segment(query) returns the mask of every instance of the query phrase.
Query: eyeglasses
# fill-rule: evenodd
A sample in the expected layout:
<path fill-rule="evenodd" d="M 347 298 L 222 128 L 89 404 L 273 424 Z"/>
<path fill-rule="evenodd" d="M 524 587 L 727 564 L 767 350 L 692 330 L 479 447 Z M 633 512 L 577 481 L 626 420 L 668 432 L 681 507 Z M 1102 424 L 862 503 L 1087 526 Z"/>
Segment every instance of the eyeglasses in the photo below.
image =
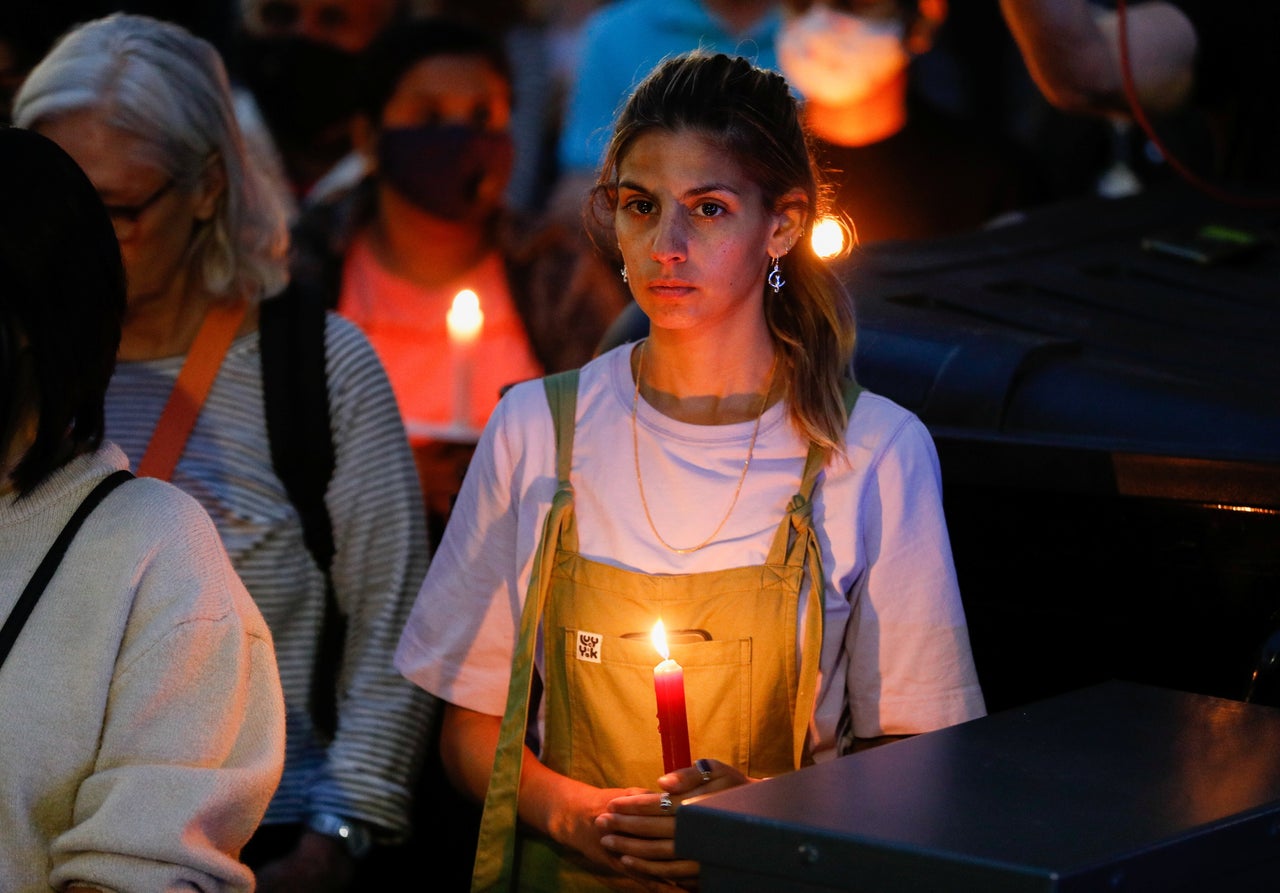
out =
<path fill-rule="evenodd" d="M 105 204 L 105 208 L 116 230 L 117 239 L 123 240 L 131 237 L 134 233 L 143 214 L 170 192 L 176 186 L 175 178 L 170 178 L 149 196 L 140 202 L 132 205 Z"/>

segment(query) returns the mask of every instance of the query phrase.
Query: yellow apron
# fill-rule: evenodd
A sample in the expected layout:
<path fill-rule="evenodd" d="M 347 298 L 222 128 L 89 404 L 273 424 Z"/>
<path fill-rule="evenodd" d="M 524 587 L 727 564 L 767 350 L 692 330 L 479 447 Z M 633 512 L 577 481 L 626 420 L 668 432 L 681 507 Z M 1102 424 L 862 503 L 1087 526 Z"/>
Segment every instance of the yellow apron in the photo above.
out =
<path fill-rule="evenodd" d="M 648 635 L 659 618 L 669 631 L 701 631 L 691 642 L 671 644 L 671 657 L 683 667 L 692 754 L 717 758 L 756 778 L 777 775 L 811 762 L 805 739 L 815 700 L 823 621 L 821 553 L 811 522 L 811 495 L 826 454 L 811 447 L 798 491 L 789 504 L 764 565 L 682 575 L 650 575 L 620 569 L 579 556 L 570 471 L 576 402 L 577 370 L 544 379 L 556 429 L 558 485 L 536 554 L 513 662 L 511 683 L 483 815 L 471 890 L 509 889 L 559 891 L 639 890 L 634 882 L 596 867 L 544 837 L 517 831 L 516 808 L 538 627 L 544 628 L 546 714 L 541 760 L 556 772 L 599 787 L 638 786 L 653 790 L 663 769 L 653 678 L 654 666 L 661 660 Z M 799 599 L 806 562 L 812 580 L 800 657 L 795 654 Z M 846 394 L 850 409 L 858 393 L 855 385 Z"/>

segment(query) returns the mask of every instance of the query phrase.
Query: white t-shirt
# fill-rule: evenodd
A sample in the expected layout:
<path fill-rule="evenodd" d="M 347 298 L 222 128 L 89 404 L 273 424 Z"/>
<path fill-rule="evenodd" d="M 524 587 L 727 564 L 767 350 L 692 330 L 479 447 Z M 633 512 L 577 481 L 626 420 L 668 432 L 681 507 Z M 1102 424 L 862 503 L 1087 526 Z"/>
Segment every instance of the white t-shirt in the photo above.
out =
<path fill-rule="evenodd" d="M 814 499 L 814 521 L 822 547 L 826 612 L 818 701 L 810 732 L 816 760 L 835 755 L 846 700 L 851 711 L 853 735 L 863 738 L 928 731 L 980 716 L 985 710 L 973 662 L 941 504 L 939 466 L 931 438 L 918 418 L 885 398 L 863 392 L 848 427 L 848 464 L 837 458 L 820 476 Z M 459 706 L 496 716 L 503 712 L 516 633 L 544 517 L 556 488 L 554 430 L 541 381 L 514 387 L 499 404 L 478 445 L 440 548 L 433 559 L 396 653 L 396 668 L 423 688 Z M 645 517 L 637 481 L 630 423 L 634 386 L 629 359 L 633 345 L 624 345 L 587 364 L 581 371 L 572 470 L 580 552 L 590 559 L 653 574 L 702 572 L 763 562 L 788 503 L 798 488 L 807 450 L 779 402 L 766 411 L 738 503 L 714 543 L 689 554 L 674 553 L 658 542 Z M 641 400 L 637 413 L 638 443 L 645 495 L 655 524 L 667 542 L 684 548 L 709 536 L 731 502 L 755 422 L 716 426 L 685 424 L 662 415 Z"/>

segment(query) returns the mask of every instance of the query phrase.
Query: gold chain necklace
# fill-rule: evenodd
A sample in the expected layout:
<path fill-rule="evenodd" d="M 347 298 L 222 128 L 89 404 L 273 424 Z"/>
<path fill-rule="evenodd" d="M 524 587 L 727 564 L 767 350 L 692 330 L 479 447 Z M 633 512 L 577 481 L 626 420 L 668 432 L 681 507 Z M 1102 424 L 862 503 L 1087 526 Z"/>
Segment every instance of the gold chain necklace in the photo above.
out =
<path fill-rule="evenodd" d="M 758 411 L 746 458 L 730 504 L 725 514 L 711 534 L 699 544 L 693 547 L 681 548 L 669 544 L 658 531 L 650 513 L 645 494 L 641 471 L 638 448 L 637 413 L 644 359 L 647 345 L 647 341 L 640 344 L 631 417 L 631 429 L 636 477 L 643 509 L 648 524 L 655 537 L 667 549 L 678 554 L 687 554 L 700 550 L 712 542 L 724 526 L 737 503 L 754 451 L 761 422 L 773 386 L 777 363 L 777 356 L 775 352 L 766 388 Z"/>

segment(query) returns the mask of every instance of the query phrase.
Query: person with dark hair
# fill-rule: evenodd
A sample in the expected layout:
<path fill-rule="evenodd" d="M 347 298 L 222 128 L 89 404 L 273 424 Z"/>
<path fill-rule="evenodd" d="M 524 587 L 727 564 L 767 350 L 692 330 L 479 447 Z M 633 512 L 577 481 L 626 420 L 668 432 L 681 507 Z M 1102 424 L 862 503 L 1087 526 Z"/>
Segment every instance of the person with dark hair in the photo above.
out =
<path fill-rule="evenodd" d="M 328 189 L 328 181 L 346 181 L 345 163 L 351 152 L 350 123 L 356 104 L 356 88 L 363 53 L 381 32 L 407 16 L 410 0 L 235 0 L 238 16 L 228 57 L 233 80 L 242 88 L 236 92 L 237 114 L 260 159 L 289 200 L 301 202 Z"/>
<path fill-rule="evenodd" d="M 821 207 L 819 185 L 795 101 L 783 77 L 722 54 L 695 53 L 667 60 L 637 87 L 617 121 L 595 194 L 624 258 L 623 276 L 652 325 L 647 340 L 612 350 L 573 372 L 515 386 L 500 402 L 478 445 L 451 521 L 397 649 L 396 666 L 446 702 L 440 752 L 457 785 L 484 803 L 473 888 L 606 889 L 696 883 L 698 865 L 675 857 L 674 833 L 681 800 L 789 771 L 885 740 L 966 721 L 984 712 L 942 509 L 937 452 L 920 419 L 884 398 L 861 390 L 850 376 L 855 330 L 851 300 L 805 237 Z M 655 668 L 666 655 L 684 668 L 689 754 L 665 746 L 672 727 L 655 722 Z M 658 621 L 673 634 L 661 650 L 648 640 Z M 535 674 L 542 694 L 529 704 Z"/>
<path fill-rule="evenodd" d="M 104 398 L 114 366 L 126 302 L 123 264 L 111 223 L 93 186 L 72 159 L 52 141 L 29 131 L 0 127 L 0 331 L 0 705 L 6 728 L 0 739 L 0 886 L 7 890 L 253 890 L 255 880 L 238 855 L 262 817 L 280 778 L 284 757 L 284 707 L 270 631 L 234 570 L 209 517 L 195 500 L 163 481 L 131 479 L 123 452 L 104 437 Z"/>
<path fill-rule="evenodd" d="M 309 208 L 294 228 L 292 268 L 295 279 L 308 285 L 366 333 L 387 370 L 417 456 L 434 540 L 442 528 L 475 438 L 505 386 L 584 363 L 627 298 L 622 285 L 577 232 L 539 222 L 506 207 L 504 196 L 513 166 L 511 73 L 501 40 L 482 29 L 446 18 L 428 18 L 392 27 L 369 49 L 354 139 L 367 161 L 369 174 L 352 192 Z M 469 351 L 474 360 L 469 371 L 454 366 L 448 316 L 457 295 L 466 289 L 475 295 L 484 321 Z M 459 389 L 457 377 L 469 373 L 469 388 Z"/>
<path fill-rule="evenodd" d="M 396 674 L 389 658 L 429 559 L 424 514 L 410 450 L 386 373 L 358 328 L 315 306 L 313 339 L 290 347 L 313 359 L 321 404 L 328 404 L 319 438 L 274 460 L 279 444 L 272 359 L 266 323 L 308 297 L 288 285 L 286 222 L 240 136 L 221 59 L 212 45 L 177 25 L 141 16 L 117 14 L 83 24 L 64 35 L 27 78 L 15 101 L 15 123 L 50 137 L 76 159 L 107 203 L 128 274 L 128 301 L 117 367 L 106 400 L 107 432 L 127 453 L 140 476 L 162 477 L 196 497 L 213 518 L 235 567 L 272 629 L 288 711 L 287 758 L 279 789 L 245 854 L 263 892 L 300 884 L 312 891 L 341 890 L 374 845 L 394 845 L 409 834 L 413 793 L 432 730 L 434 701 Z M 325 448 L 332 449 L 332 472 L 313 496 L 327 525 L 329 548 L 315 549 L 314 517 L 288 483 L 289 468 Z"/>

